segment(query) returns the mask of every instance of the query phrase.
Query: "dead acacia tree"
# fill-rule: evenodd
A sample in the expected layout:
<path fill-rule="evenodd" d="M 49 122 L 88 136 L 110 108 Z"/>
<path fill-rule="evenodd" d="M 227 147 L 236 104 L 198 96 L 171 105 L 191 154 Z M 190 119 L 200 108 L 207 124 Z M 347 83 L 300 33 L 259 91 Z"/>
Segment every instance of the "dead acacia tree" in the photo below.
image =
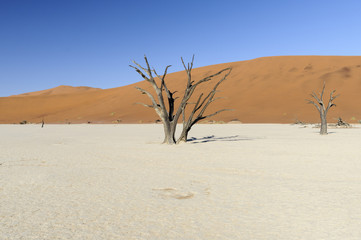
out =
<path fill-rule="evenodd" d="M 191 127 L 197 122 L 202 119 L 213 116 L 225 110 L 223 110 L 204 116 L 204 113 L 209 104 L 215 100 L 214 97 L 216 90 L 220 83 L 224 81 L 229 74 L 231 70 L 230 68 L 226 68 L 212 75 L 203 78 L 197 81 L 192 80 L 191 72 L 193 68 L 194 57 L 193 55 L 192 62 L 186 66 L 182 58 L 181 59 L 188 77 L 184 91 L 184 94 L 176 108 L 175 102 L 178 98 L 173 95 L 178 91 L 170 91 L 165 80 L 169 66 L 166 67 L 163 75 L 159 75 L 154 68 L 151 68 L 146 55 L 145 58 L 146 68 L 134 61 L 135 66 L 129 65 L 137 71 L 142 77 L 146 81 L 151 85 L 155 92 L 155 97 L 148 91 L 142 88 L 136 87 L 142 94 L 146 94 L 150 99 L 152 103 L 151 104 L 139 103 L 146 107 L 153 108 L 160 118 L 163 124 L 164 132 L 165 137 L 163 143 L 168 144 L 174 144 L 182 141 L 186 141 L 186 137 Z M 192 117 L 189 125 L 184 120 L 183 130 L 180 137 L 176 142 L 175 134 L 178 121 L 181 115 L 185 116 L 185 110 L 196 88 L 201 84 L 215 79 L 213 78 L 223 73 L 227 74 L 218 81 L 212 91 L 208 94 L 206 98 L 202 98 L 203 92 L 198 98 L 198 104 L 195 105 L 197 110 L 193 112 L 193 116 L 197 111 L 197 116 L 194 120 Z"/>
<path fill-rule="evenodd" d="M 199 95 L 197 100 L 194 104 L 194 106 L 191 110 L 187 119 L 186 118 L 186 110 L 187 106 L 191 104 L 187 102 L 183 105 L 182 113 L 183 119 L 183 127 L 182 132 L 180 136 L 177 141 L 178 144 L 180 141 L 187 142 L 188 134 L 192 127 L 194 125 L 198 122 L 204 119 L 209 118 L 218 114 L 224 111 L 227 111 L 231 109 L 222 109 L 210 114 L 206 115 L 205 116 L 205 112 L 208 106 L 213 102 L 221 98 L 215 98 L 215 94 L 218 92 L 217 89 L 220 84 L 225 80 L 231 72 L 231 68 L 226 68 L 221 71 L 226 71 L 225 75 L 218 81 L 216 83 L 211 91 L 205 96 L 203 92 Z M 182 62 L 188 77 L 188 83 L 191 83 L 191 74 L 193 62 L 192 58 L 192 64 L 186 67 L 182 59 Z M 214 75 L 210 75 L 209 78 L 216 76 Z"/>
<path fill-rule="evenodd" d="M 330 93 L 330 97 L 327 105 L 324 104 L 323 97 L 325 89 L 325 83 L 324 81 L 322 90 L 319 96 L 314 92 L 313 91 L 311 95 L 314 99 L 314 101 L 312 100 L 307 100 L 309 104 L 313 104 L 317 109 L 319 112 L 321 120 L 321 125 L 320 134 L 323 135 L 327 134 L 327 114 L 330 108 L 334 106 L 336 106 L 333 102 L 333 100 L 337 98 L 340 95 L 333 96 L 336 90 L 334 90 Z"/>

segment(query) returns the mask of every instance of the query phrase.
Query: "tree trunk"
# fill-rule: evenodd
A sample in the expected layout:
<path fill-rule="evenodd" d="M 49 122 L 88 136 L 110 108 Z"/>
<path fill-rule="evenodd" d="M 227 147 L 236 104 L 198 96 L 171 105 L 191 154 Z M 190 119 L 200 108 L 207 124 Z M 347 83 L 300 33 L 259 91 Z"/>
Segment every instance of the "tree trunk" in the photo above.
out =
<path fill-rule="evenodd" d="M 320 113 L 321 121 L 321 126 L 320 133 L 321 135 L 325 135 L 328 134 L 327 131 L 327 123 L 326 114 L 323 112 Z"/>
<path fill-rule="evenodd" d="M 176 143 L 175 138 L 175 129 L 174 125 L 167 121 L 168 122 L 163 122 L 164 130 L 164 135 L 165 135 L 164 139 L 163 144 L 174 144 Z"/>
<path fill-rule="evenodd" d="M 180 136 L 177 141 L 177 144 L 181 142 L 187 142 L 188 134 L 189 130 L 185 129 L 184 128 Z"/>

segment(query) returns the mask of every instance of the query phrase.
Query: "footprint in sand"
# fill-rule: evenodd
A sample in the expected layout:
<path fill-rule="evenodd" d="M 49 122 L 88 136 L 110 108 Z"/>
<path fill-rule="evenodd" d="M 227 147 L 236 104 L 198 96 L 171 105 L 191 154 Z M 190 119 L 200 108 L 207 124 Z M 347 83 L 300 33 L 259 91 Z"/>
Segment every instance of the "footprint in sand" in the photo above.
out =
<path fill-rule="evenodd" d="M 182 200 L 183 199 L 189 199 L 194 197 L 195 193 L 191 192 L 183 191 L 178 190 L 174 188 L 161 188 L 157 189 L 153 189 L 153 190 L 158 192 L 161 197 L 166 198 L 173 198 Z"/>
<path fill-rule="evenodd" d="M 200 185 L 198 181 L 192 181 L 190 184 L 188 191 L 187 189 L 167 188 L 155 188 L 152 190 L 158 192 L 158 195 L 163 198 L 171 198 L 183 200 L 185 199 L 189 199 L 193 198 L 196 194 L 197 193 L 203 195 L 210 195 L 210 189 L 211 188 Z M 192 191 L 189 190 L 191 189 Z"/>

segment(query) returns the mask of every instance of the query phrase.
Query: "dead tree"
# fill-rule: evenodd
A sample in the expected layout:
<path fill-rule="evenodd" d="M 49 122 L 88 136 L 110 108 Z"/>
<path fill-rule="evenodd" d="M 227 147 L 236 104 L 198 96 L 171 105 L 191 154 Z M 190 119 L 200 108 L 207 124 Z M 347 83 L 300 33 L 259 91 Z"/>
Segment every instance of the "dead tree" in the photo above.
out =
<path fill-rule="evenodd" d="M 312 92 L 311 96 L 313 97 L 315 101 L 307 99 L 308 103 L 312 104 L 316 107 L 320 114 L 321 121 L 321 125 L 320 134 L 323 135 L 327 134 L 327 114 L 330 108 L 334 106 L 336 106 L 333 102 L 333 100 L 337 98 L 339 95 L 334 96 L 332 95 L 336 92 L 335 91 L 334 89 L 330 94 L 330 97 L 327 105 L 324 104 L 323 97 L 325 89 L 325 81 L 323 85 L 322 91 L 319 96 L 314 92 Z"/>
<path fill-rule="evenodd" d="M 336 126 L 340 127 L 344 127 L 348 128 L 352 126 L 351 125 L 343 120 L 341 117 L 338 117 L 337 121 Z"/>
<path fill-rule="evenodd" d="M 232 110 L 230 109 L 222 109 L 210 114 L 206 115 L 205 116 L 205 112 L 208 106 L 213 102 L 222 98 L 215 98 L 215 94 L 217 93 L 217 89 L 220 84 L 225 80 L 231 72 L 231 68 L 228 68 L 221 71 L 226 71 L 225 75 L 216 83 L 211 91 L 205 97 L 203 93 L 200 94 L 191 111 L 187 120 L 186 117 L 186 108 L 190 103 L 186 102 L 183 106 L 182 112 L 183 120 L 183 129 L 181 134 L 176 143 L 182 142 L 180 141 L 187 142 L 188 134 L 192 127 L 194 125 L 198 122 L 204 119 L 209 118 L 218 114 L 224 111 Z M 182 59 L 182 62 L 188 77 L 188 83 L 191 83 L 191 79 L 192 63 L 190 66 L 186 67 Z M 212 74 L 210 78 L 214 77 Z M 192 62 L 193 64 L 193 59 Z"/>
<path fill-rule="evenodd" d="M 142 94 L 146 94 L 150 99 L 152 103 L 151 104 L 139 103 L 146 107 L 153 108 L 160 118 L 163 124 L 164 132 L 165 135 L 163 143 L 168 144 L 180 143 L 180 140 L 175 141 L 175 134 L 178 121 L 181 115 L 184 114 L 186 107 L 196 88 L 201 84 L 210 81 L 215 77 L 225 72 L 227 76 L 231 70 L 229 67 L 214 74 L 197 81 L 192 80 L 191 71 L 193 67 L 194 57 L 193 55 L 192 62 L 186 66 L 182 58 L 181 59 L 184 67 L 187 73 L 188 78 L 183 97 L 177 107 L 175 107 L 175 100 L 179 98 L 173 95 L 178 91 L 170 91 L 165 80 L 169 66 L 166 67 L 163 75 L 159 76 L 155 69 L 150 67 L 150 66 L 146 56 L 144 56 L 146 67 L 142 67 L 141 65 L 134 61 L 135 66 L 129 65 L 137 71 L 142 77 L 146 81 L 152 86 L 155 92 L 155 97 L 148 91 L 142 88 L 136 87 Z M 213 99 L 215 91 L 219 84 L 225 80 L 226 76 L 219 81 L 219 82 L 213 91 L 209 95 L 208 99 L 203 99 L 204 103 L 200 107 L 204 109 L 201 115 L 203 118 L 211 116 L 202 116 L 205 110 L 214 99 Z M 214 115 L 221 111 L 217 111 Z M 190 129 L 188 128 L 187 135 Z M 157 82 L 155 78 L 158 78 Z M 166 102 L 164 96 L 166 96 Z M 167 100 L 167 106 L 165 105 Z M 197 122 L 194 122 L 193 126 Z"/>

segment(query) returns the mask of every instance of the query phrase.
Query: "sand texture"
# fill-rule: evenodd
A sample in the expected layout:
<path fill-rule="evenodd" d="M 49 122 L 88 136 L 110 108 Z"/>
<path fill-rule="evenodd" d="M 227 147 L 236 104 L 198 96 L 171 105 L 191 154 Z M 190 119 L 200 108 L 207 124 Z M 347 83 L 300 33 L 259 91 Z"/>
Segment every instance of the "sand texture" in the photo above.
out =
<path fill-rule="evenodd" d="M 142 125 L 125 125 L 46 125 L 43 129 L 38 125 L 0 125 L 0 239 L 170 239 L 177 240 L 192 239 L 297 240 L 302 239 L 361 240 L 361 128 L 341 129 L 329 129 L 330 135 L 320 136 L 316 128 L 293 125 L 259 124 L 198 125 L 190 132 L 191 142 L 175 146 L 162 145 L 162 126 L 154 124 Z"/>
<path fill-rule="evenodd" d="M 337 106 L 329 111 L 329 121 L 335 121 L 339 116 L 349 123 L 358 123 L 361 117 L 361 56 L 282 56 L 260 58 L 252 60 L 221 64 L 193 69 L 193 79 L 198 80 L 227 67 L 232 67 L 233 71 L 227 80 L 218 88 L 221 92 L 217 93 L 217 97 L 225 97 L 209 107 L 209 113 L 225 108 L 235 110 L 222 113 L 212 118 L 212 120 L 229 122 L 236 119 L 244 123 L 294 123 L 297 119 L 304 122 L 319 122 L 319 115 L 312 105 L 306 104 L 306 100 L 312 91 L 320 92 L 323 82 L 326 81 L 326 97 L 334 89 L 341 95 L 335 102 Z M 31 122 L 38 123 L 44 118 L 47 123 L 110 123 L 114 122 L 131 123 L 153 123 L 159 118 L 153 110 L 136 104 L 137 102 L 150 103 L 149 99 L 136 90 L 135 86 L 149 90 L 153 90 L 148 83 L 143 81 L 130 85 L 112 89 L 74 88 L 66 86 L 62 86 L 53 89 L 10 97 L 0 97 L 0 123 L 18 123 L 24 120 Z M 169 74 L 166 80 L 171 91 L 179 91 L 177 96 L 181 96 L 185 85 L 186 75 L 184 71 Z M 212 85 L 206 84 L 201 86 L 194 96 L 198 96 L 203 91 L 209 89 Z M 133 81 L 142 81 L 141 76 Z M 182 64 L 178 62 L 169 64 Z M 162 73 L 162 68 L 157 70 Z"/>

